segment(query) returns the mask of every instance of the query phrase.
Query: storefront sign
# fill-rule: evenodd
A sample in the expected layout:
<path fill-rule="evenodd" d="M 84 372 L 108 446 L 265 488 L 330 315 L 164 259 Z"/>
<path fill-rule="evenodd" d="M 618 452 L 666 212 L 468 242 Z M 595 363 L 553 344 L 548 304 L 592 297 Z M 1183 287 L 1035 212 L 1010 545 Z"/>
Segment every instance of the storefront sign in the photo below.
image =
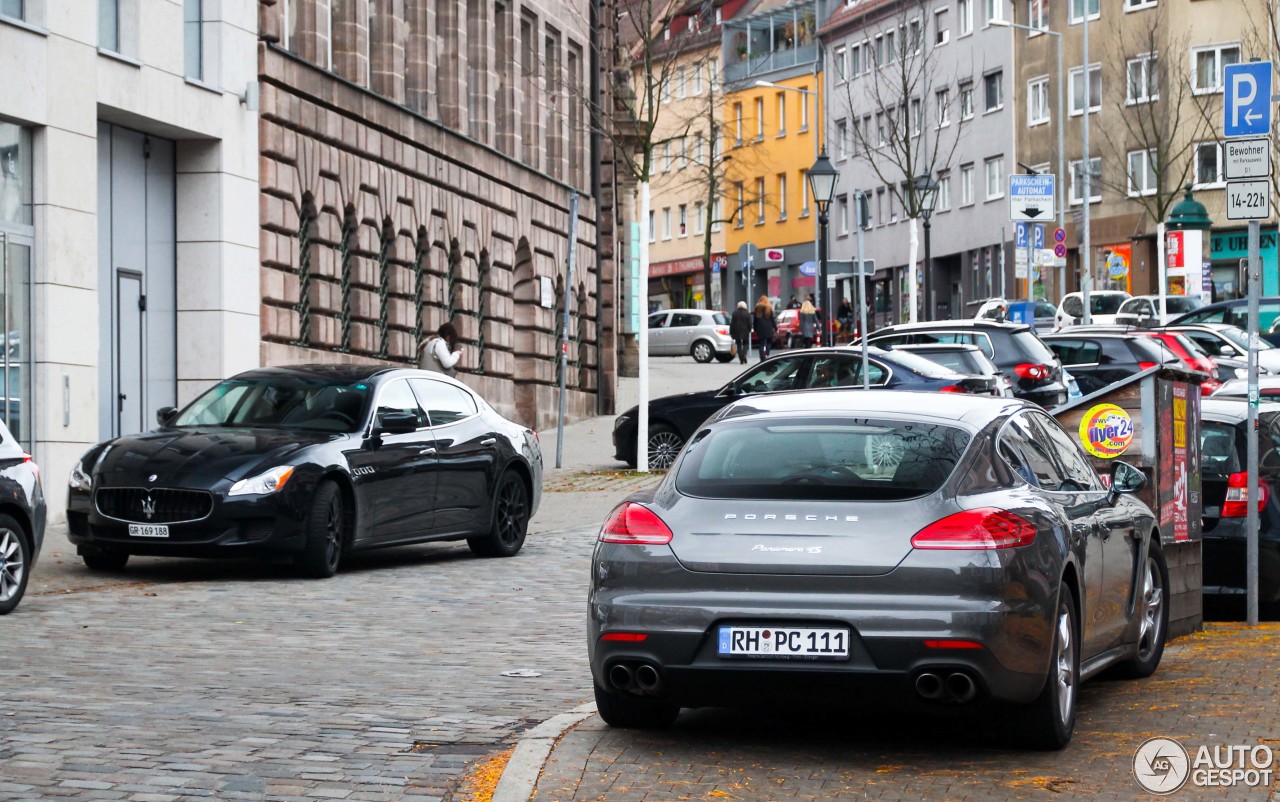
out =
<path fill-rule="evenodd" d="M 1080 441 L 1087 452 L 1102 459 L 1111 459 L 1122 455 L 1129 447 L 1133 439 L 1134 431 L 1132 420 L 1124 409 L 1113 404 L 1099 404 L 1088 410 L 1081 420 L 1079 428 Z"/>
<path fill-rule="evenodd" d="M 700 272 L 704 265 L 703 259 L 699 256 L 661 262 L 651 263 L 649 272 L 650 278 L 655 278 Z"/>

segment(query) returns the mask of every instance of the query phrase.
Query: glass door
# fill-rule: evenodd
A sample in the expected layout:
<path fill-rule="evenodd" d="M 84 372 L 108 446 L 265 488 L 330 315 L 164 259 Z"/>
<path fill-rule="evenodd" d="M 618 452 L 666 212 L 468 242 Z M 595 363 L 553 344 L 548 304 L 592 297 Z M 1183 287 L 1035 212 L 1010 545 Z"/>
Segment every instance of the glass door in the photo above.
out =
<path fill-rule="evenodd" d="M 0 400 L 0 415 L 16 440 L 27 450 L 31 450 L 34 430 L 31 384 L 33 372 L 31 310 L 31 284 L 32 242 L 30 237 L 0 230 Z"/>

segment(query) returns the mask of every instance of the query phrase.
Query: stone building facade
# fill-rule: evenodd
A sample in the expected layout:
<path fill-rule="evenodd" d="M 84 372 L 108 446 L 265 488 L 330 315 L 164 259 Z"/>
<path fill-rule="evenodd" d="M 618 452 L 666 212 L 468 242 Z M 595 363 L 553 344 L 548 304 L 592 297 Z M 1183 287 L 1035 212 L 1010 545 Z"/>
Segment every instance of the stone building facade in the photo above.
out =
<path fill-rule="evenodd" d="M 260 0 L 261 360 L 264 364 L 381 360 L 416 365 L 419 343 L 446 320 L 457 326 L 464 344 L 459 376 L 512 418 L 540 429 L 555 424 L 566 282 L 570 280 L 568 410 L 572 418 L 612 411 L 615 376 L 612 262 L 602 258 L 597 225 L 598 148 L 587 119 L 594 91 L 591 3 L 518 0 Z M 568 278 L 572 194 L 578 195 L 574 274 Z"/>

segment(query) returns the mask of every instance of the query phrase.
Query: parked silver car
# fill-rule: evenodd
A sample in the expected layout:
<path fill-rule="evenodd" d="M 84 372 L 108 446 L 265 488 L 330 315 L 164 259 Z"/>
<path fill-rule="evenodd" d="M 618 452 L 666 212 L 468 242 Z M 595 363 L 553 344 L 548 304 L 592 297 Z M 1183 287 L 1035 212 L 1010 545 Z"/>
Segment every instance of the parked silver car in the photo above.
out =
<path fill-rule="evenodd" d="M 724 312 L 698 309 L 671 309 L 650 314 L 648 324 L 649 355 L 664 356 L 691 355 L 698 363 L 708 363 L 714 358 L 725 364 L 733 358 L 733 342 L 729 333 L 729 318 Z"/>

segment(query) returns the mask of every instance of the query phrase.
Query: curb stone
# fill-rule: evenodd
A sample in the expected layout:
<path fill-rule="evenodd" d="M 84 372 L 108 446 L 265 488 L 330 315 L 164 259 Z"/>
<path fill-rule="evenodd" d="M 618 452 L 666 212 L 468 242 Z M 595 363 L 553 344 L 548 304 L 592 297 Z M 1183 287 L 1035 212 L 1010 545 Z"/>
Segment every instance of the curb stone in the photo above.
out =
<path fill-rule="evenodd" d="M 595 713 L 597 708 L 594 703 L 588 703 L 565 713 L 554 716 L 526 732 L 520 739 L 511 757 L 508 761 L 491 798 L 491 802 L 526 802 L 530 799 L 545 764 L 556 742 L 564 732 Z"/>

